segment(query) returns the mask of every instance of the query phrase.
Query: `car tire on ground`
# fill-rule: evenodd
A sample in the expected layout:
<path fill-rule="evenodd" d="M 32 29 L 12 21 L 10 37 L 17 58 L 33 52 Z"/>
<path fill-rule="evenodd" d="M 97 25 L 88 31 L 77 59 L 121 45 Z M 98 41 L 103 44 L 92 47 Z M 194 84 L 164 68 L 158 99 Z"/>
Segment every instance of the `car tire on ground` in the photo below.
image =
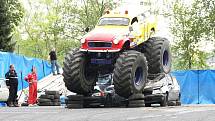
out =
<path fill-rule="evenodd" d="M 103 106 L 108 107 L 112 107 L 113 106 L 112 102 L 113 104 L 113 100 L 111 96 L 112 95 L 107 95 L 105 101 L 105 105 Z"/>
<path fill-rule="evenodd" d="M 165 94 L 162 98 L 160 104 L 161 107 L 165 107 L 168 106 L 168 94 Z"/>
<path fill-rule="evenodd" d="M 101 97 L 87 96 L 89 97 L 84 97 L 84 103 L 83 101 L 84 107 L 88 108 L 95 107 L 99 107 L 101 104 Z"/>
<path fill-rule="evenodd" d="M 142 93 L 143 88 L 144 88 L 148 73 L 147 62 L 145 57 L 144 54 L 141 53 L 137 51 L 132 50 L 128 50 L 128 51 L 123 52 L 118 58 L 116 62 L 115 67 L 113 73 L 114 73 L 113 76 L 114 86 L 116 93 L 117 94 L 122 97 L 127 98 L 133 94 Z"/>
<path fill-rule="evenodd" d="M 128 108 L 129 107 L 144 107 L 145 105 L 144 100 L 129 100 Z"/>
<path fill-rule="evenodd" d="M 53 106 L 53 102 L 42 102 L 37 105 L 41 106 Z"/>
<path fill-rule="evenodd" d="M 51 99 L 39 98 L 38 101 L 39 103 L 48 102 L 52 102 L 52 100 Z"/>
<path fill-rule="evenodd" d="M 79 101 L 84 99 L 84 96 L 82 95 L 71 95 L 67 96 L 68 100 L 70 100 Z"/>
<path fill-rule="evenodd" d="M 89 97 L 84 97 L 84 101 L 97 101 L 101 99 L 100 97 L 88 96 Z"/>
<path fill-rule="evenodd" d="M 69 90 L 78 94 L 89 95 L 93 90 L 93 88 L 96 82 L 97 76 L 97 72 L 90 63 L 88 56 L 87 56 L 82 52 L 78 50 L 80 49 L 74 49 L 67 54 L 65 58 L 63 70 L 63 74 L 65 85 L 67 88 Z"/>
<path fill-rule="evenodd" d="M 78 109 L 83 108 L 83 104 L 68 104 L 67 103 L 66 108 L 73 109 Z"/>
<path fill-rule="evenodd" d="M 48 95 L 59 95 L 59 91 L 45 91 L 45 94 Z"/>
<path fill-rule="evenodd" d="M 144 95 L 142 94 L 134 94 L 132 95 L 127 99 L 132 100 L 144 100 Z"/>
<path fill-rule="evenodd" d="M 60 99 L 55 99 L 53 100 L 51 101 L 53 102 L 60 102 Z"/>
<path fill-rule="evenodd" d="M 55 96 L 54 94 L 54 99 L 59 99 L 60 98 L 60 94 L 56 94 Z"/>
<path fill-rule="evenodd" d="M 112 107 L 116 107 L 125 106 L 125 103 L 126 99 L 122 97 L 118 96 L 120 95 L 115 95 L 112 99 Z"/>
<path fill-rule="evenodd" d="M 67 99 L 66 104 L 83 104 L 83 101 L 76 101 L 68 100 Z"/>
<path fill-rule="evenodd" d="M 42 95 L 38 98 L 43 99 L 54 99 L 54 95 Z"/>
<path fill-rule="evenodd" d="M 168 106 L 176 106 L 176 101 L 168 101 L 167 105 L 168 103 Z"/>
<path fill-rule="evenodd" d="M 145 107 L 151 107 L 151 103 L 145 103 Z"/>
<path fill-rule="evenodd" d="M 53 106 L 61 106 L 61 103 L 59 102 L 53 102 Z"/>
<path fill-rule="evenodd" d="M 176 101 L 176 106 L 181 106 L 181 102 L 180 101 Z"/>
<path fill-rule="evenodd" d="M 144 101 L 145 100 L 132 100 L 130 101 L 129 102 L 128 107 L 144 107 L 145 106 Z"/>
<path fill-rule="evenodd" d="M 21 106 L 26 106 L 30 105 L 26 102 L 24 103 L 22 103 Z"/>

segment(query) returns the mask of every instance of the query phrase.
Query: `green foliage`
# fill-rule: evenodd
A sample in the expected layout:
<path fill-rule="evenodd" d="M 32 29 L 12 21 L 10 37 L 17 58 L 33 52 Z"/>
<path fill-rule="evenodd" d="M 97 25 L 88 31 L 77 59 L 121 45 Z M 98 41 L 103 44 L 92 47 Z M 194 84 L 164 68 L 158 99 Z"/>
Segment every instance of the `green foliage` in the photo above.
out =
<path fill-rule="evenodd" d="M 210 36 L 209 37 L 214 39 L 215 37 L 215 0 L 200 0 L 198 1 L 202 2 L 203 5 L 202 6 L 204 9 L 205 14 L 205 18 L 203 18 L 207 20 L 207 25 L 205 25 L 206 30 L 207 28 L 206 34 Z"/>
<path fill-rule="evenodd" d="M 70 48 L 80 47 L 80 43 L 79 41 L 85 33 L 84 31 L 86 27 L 94 28 L 97 22 L 99 17 L 101 17 L 106 9 L 112 9 L 116 4 L 110 0 L 100 0 L 102 1 L 94 0 L 84 0 L 80 1 L 72 0 L 64 0 L 60 1 L 52 0 L 39 0 L 39 3 L 35 0 L 28 0 L 29 5 L 31 9 L 27 10 L 21 27 L 17 32 L 15 37 L 18 42 L 19 48 L 17 45 L 16 51 L 22 54 L 29 56 L 36 57 L 44 59 L 47 59 L 48 54 L 52 47 L 56 47 L 57 53 L 60 63 L 62 63 L 64 56 Z M 33 11 L 36 7 L 38 11 Z M 33 5 L 37 2 L 37 6 Z"/>
<path fill-rule="evenodd" d="M 213 40 L 214 36 L 211 36 L 210 33 L 212 32 L 210 28 L 208 19 L 210 19 L 209 15 L 208 17 L 208 12 L 209 14 L 214 10 L 208 10 L 204 4 L 205 1 L 201 0 L 197 0 L 190 6 L 188 6 L 178 1 L 174 4 L 173 11 L 173 22 L 171 25 L 171 30 L 174 36 L 174 44 L 172 48 L 174 55 L 173 53 L 174 58 L 173 62 L 175 70 L 176 69 L 204 69 L 208 68 L 206 61 L 207 57 L 207 53 L 200 49 L 200 45 L 205 42 Z"/>
<path fill-rule="evenodd" d="M 19 1 L 20 0 L 1 0 L 0 3 L 0 50 L 3 51 L 8 51 L 12 52 L 14 49 L 16 43 L 13 41 L 12 40 L 13 33 L 16 27 L 22 19 L 23 15 L 24 12 L 22 7 Z"/>

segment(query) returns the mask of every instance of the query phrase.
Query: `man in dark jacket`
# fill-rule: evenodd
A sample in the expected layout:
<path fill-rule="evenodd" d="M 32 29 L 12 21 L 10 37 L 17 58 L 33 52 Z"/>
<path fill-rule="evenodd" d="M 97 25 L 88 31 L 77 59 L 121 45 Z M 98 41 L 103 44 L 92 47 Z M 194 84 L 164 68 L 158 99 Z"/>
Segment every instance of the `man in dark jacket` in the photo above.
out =
<path fill-rule="evenodd" d="M 55 50 L 55 48 L 53 48 L 51 52 L 49 54 L 51 62 L 51 66 L 53 75 L 57 75 L 55 73 L 55 68 L 56 66 L 57 74 L 60 74 L 59 70 L 59 66 L 57 62 L 57 56 Z"/>
<path fill-rule="evenodd" d="M 9 97 L 7 101 L 9 107 L 18 107 L 17 103 L 16 102 L 17 95 L 18 83 L 18 77 L 16 72 L 14 68 L 14 65 L 10 65 L 10 69 L 9 70 L 5 75 L 6 80 L 7 78 L 6 83 L 6 84 L 9 89 Z"/>

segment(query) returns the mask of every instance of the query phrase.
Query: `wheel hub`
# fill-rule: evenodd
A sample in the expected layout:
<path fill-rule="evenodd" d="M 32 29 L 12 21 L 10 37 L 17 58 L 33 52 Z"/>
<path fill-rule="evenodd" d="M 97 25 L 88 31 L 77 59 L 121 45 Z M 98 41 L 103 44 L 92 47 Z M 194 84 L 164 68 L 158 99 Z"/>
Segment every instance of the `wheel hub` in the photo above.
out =
<path fill-rule="evenodd" d="M 163 56 L 163 65 L 166 66 L 168 65 L 169 61 L 169 52 L 168 54 L 167 50 L 165 50 Z"/>
<path fill-rule="evenodd" d="M 138 67 L 135 72 L 135 76 L 134 81 L 135 85 L 139 85 L 138 86 L 140 85 L 142 80 L 143 80 L 143 69 L 140 67 Z"/>

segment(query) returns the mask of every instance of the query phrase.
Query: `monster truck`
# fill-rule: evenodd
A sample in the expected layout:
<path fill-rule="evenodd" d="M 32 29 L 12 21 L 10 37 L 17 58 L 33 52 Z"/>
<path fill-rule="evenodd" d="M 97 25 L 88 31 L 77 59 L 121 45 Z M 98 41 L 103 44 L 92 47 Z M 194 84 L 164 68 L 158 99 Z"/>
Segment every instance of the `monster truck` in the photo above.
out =
<path fill-rule="evenodd" d="M 147 16 L 144 14 L 140 14 L 136 16 L 130 16 L 126 10 L 125 13 L 114 13 L 108 12 L 103 16 L 99 19 L 98 23 L 94 29 L 86 34 L 81 40 L 81 47 L 78 49 L 74 49 L 70 51 L 66 54 L 64 64 L 63 71 L 64 81 L 66 86 L 70 91 L 87 96 L 92 93 L 95 84 L 98 76 L 104 74 L 113 73 L 113 77 L 114 87 L 117 94 L 122 97 L 127 98 L 134 94 L 138 94 L 142 93 L 144 88 L 145 84 L 148 80 L 147 78 L 153 79 L 154 78 L 161 73 L 169 73 L 171 68 L 171 56 L 169 46 L 169 42 L 167 39 L 160 37 L 154 37 L 157 29 L 157 19 L 152 16 Z"/>

